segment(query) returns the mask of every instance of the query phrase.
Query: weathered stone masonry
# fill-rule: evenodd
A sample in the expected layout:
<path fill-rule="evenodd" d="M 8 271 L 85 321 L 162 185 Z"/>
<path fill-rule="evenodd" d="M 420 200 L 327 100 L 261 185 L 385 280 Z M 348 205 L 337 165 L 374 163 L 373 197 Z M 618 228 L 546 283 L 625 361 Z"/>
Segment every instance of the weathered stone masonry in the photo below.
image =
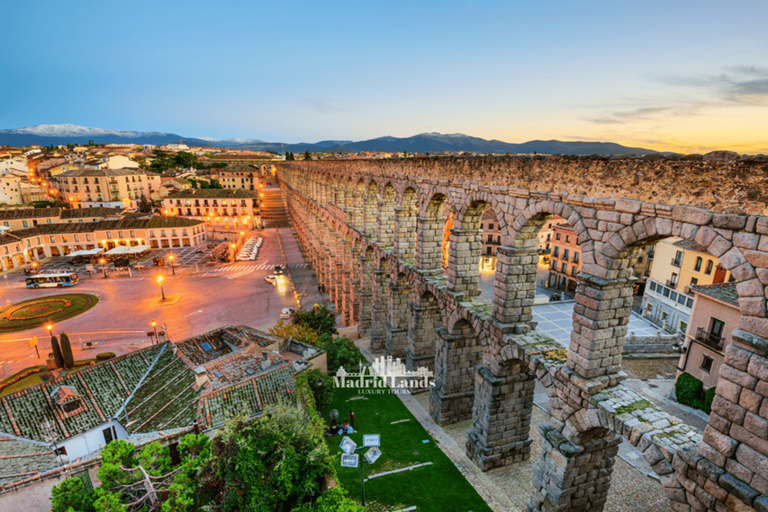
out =
<path fill-rule="evenodd" d="M 371 333 L 373 350 L 403 357 L 410 368 L 433 364 L 437 382 L 430 392 L 430 413 L 441 425 L 472 417 L 466 453 L 484 471 L 530 457 L 530 422 L 534 378 L 546 388 L 552 410 L 550 422 L 539 426 L 544 438 L 528 506 L 531 511 L 601 511 L 609 491 L 612 468 L 621 434 L 640 449 L 659 476 L 674 511 L 725 510 L 768 511 L 768 319 L 766 313 L 768 270 L 768 161 L 722 153 L 677 159 L 637 158 L 522 157 L 301 162 L 282 164 L 278 172 L 299 239 L 322 284 L 329 290 L 345 321 Z M 680 236 L 706 246 L 736 278 L 742 316 L 725 359 L 708 427 L 701 434 L 659 410 L 622 384 L 621 357 L 631 305 L 632 264 L 639 248 L 668 236 Z M 579 237 L 583 261 L 574 309 L 572 338 L 567 352 L 537 333 L 530 314 L 535 292 L 536 234 L 550 215 L 563 215 Z M 493 300 L 489 303 L 478 297 L 479 221 L 486 206 L 494 209 L 502 234 Z M 445 205 L 453 218 L 447 268 L 442 269 L 442 210 Z"/>

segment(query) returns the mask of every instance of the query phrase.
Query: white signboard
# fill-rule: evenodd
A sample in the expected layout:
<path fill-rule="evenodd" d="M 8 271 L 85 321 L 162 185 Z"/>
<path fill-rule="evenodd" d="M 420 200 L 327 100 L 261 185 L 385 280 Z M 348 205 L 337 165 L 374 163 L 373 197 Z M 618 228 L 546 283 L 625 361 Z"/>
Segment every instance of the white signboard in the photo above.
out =
<path fill-rule="evenodd" d="M 359 458 L 359 454 L 345 454 L 347 453 L 341 455 L 341 467 L 351 467 L 355 468 L 358 467 Z"/>
<path fill-rule="evenodd" d="M 356 443 L 346 436 L 344 436 L 340 445 L 341 448 L 345 453 L 350 454 L 355 451 L 357 447 Z"/>
<path fill-rule="evenodd" d="M 380 437 L 379 433 L 374 435 L 363 435 L 363 447 L 376 447 L 380 446 Z"/>
<path fill-rule="evenodd" d="M 377 447 L 372 447 L 372 448 L 368 450 L 365 454 L 366 459 L 369 464 L 373 464 L 381 455 L 382 454 L 381 450 Z"/>

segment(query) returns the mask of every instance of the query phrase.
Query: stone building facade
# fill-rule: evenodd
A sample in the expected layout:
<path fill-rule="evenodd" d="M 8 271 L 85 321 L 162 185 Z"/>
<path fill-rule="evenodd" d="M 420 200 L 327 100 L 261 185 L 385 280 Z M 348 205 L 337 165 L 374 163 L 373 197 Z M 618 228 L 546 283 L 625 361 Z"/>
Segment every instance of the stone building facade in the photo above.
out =
<path fill-rule="evenodd" d="M 622 435 L 640 449 L 659 477 L 674 511 L 711 510 L 768 510 L 768 441 L 768 320 L 765 309 L 768 274 L 767 160 L 720 153 L 690 159 L 549 157 L 444 158 L 374 161 L 283 162 L 277 171 L 302 248 L 346 323 L 370 333 L 373 351 L 406 358 L 407 367 L 432 366 L 436 379 L 430 395 L 430 414 L 442 425 L 469 418 L 473 419 L 465 450 L 483 471 L 530 458 L 530 417 L 535 379 L 546 388 L 551 407 L 550 421 L 538 427 L 544 435 L 528 506 L 529 511 L 602 511 L 609 489 L 614 458 Z M 660 410 L 622 384 L 621 356 L 631 309 L 635 259 L 643 247 L 674 235 L 705 246 L 736 279 L 741 315 L 719 375 L 731 384 L 715 397 L 707 430 L 701 433 Z M 578 278 L 570 347 L 566 350 L 536 332 L 532 319 L 538 251 L 538 233 L 551 215 L 565 218 L 580 242 L 582 267 Z M 481 301 L 478 288 L 482 214 L 491 206 L 501 227 L 493 302 Z M 452 213 L 447 268 L 442 266 L 443 205 Z"/>

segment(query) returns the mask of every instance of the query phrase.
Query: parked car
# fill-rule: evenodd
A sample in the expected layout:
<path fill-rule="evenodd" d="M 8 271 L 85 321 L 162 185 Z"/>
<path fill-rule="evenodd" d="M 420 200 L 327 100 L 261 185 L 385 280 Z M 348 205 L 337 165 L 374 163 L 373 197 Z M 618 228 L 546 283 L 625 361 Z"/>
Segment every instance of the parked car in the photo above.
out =
<path fill-rule="evenodd" d="M 265 281 L 272 284 L 276 283 L 278 279 L 277 276 L 273 275 L 269 275 L 265 277 Z"/>
<path fill-rule="evenodd" d="M 278 265 L 274 267 L 274 274 L 279 275 L 283 274 L 283 270 L 281 266 L 279 265 Z"/>
<path fill-rule="evenodd" d="M 290 315 L 296 310 L 294 310 L 290 308 L 283 308 L 279 316 L 280 319 L 288 319 L 292 316 Z"/>

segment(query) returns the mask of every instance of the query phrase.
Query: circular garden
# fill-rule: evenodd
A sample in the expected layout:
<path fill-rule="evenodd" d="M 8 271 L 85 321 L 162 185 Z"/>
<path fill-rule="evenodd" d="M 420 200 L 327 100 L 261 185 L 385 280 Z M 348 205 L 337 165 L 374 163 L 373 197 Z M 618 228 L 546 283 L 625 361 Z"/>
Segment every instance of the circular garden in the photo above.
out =
<path fill-rule="evenodd" d="M 0 308 L 0 333 L 20 331 L 40 327 L 49 322 L 59 322 L 71 318 L 87 311 L 97 304 L 98 299 L 95 295 L 79 293 L 81 294 L 70 294 L 52 295 L 20 302 Z"/>

